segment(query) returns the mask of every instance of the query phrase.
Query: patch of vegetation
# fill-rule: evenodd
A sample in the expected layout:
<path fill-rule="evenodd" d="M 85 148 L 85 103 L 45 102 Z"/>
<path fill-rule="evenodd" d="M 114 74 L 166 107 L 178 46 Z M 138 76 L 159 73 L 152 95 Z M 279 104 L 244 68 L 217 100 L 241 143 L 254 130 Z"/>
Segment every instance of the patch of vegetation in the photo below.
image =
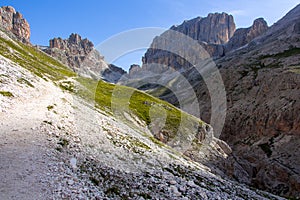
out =
<path fill-rule="evenodd" d="M 100 182 L 97 178 L 93 177 L 89 177 L 90 181 L 95 185 L 98 186 Z"/>
<path fill-rule="evenodd" d="M 138 196 L 140 196 L 144 198 L 145 199 L 152 199 L 151 195 L 147 193 L 139 193 Z"/>
<path fill-rule="evenodd" d="M 154 137 L 152 136 L 150 136 L 149 139 L 154 143 L 160 147 L 162 147 L 166 145 Z"/>
<path fill-rule="evenodd" d="M 44 120 L 43 122 L 50 125 L 53 125 L 51 121 L 48 121 Z"/>
<path fill-rule="evenodd" d="M 300 66 L 290 66 L 288 71 L 292 72 L 293 73 L 300 74 Z"/>
<path fill-rule="evenodd" d="M 270 146 L 269 143 L 264 143 L 259 145 L 258 145 L 266 154 L 269 158 L 272 154 L 272 151 Z"/>
<path fill-rule="evenodd" d="M 109 188 L 105 191 L 105 193 L 106 195 L 111 196 L 117 195 L 118 197 L 120 195 L 120 191 L 118 187 L 114 186 L 113 186 Z"/>
<path fill-rule="evenodd" d="M 300 48 L 292 46 L 290 46 L 289 49 L 285 50 L 282 52 L 276 54 L 264 55 L 259 57 L 259 59 L 270 58 L 270 57 L 278 59 L 292 56 L 296 54 L 300 54 Z"/>
<path fill-rule="evenodd" d="M 152 122 L 149 113 L 151 106 L 155 105 L 164 108 L 167 116 L 165 125 L 162 130 L 163 131 L 169 133 L 169 139 L 172 139 L 174 137 L 178 130 L 182 117 L 189 117 L 191 121 L 200 121 L 199 119 L 192 117 L 186 113 L 181 111 L 177 108 L 170 104 L 166 102 L 156 98 L 144 92 L 129 87 L 111 84 L 103 81 L 97 81 L 82 77 L 78 77 L 77 80 L 83 87 L 78 89 L 77 94 L 96 103 L 96 107 L 106 111 L 113 112 L 112 108 L 118 107 L 119 111 L 129 112 L 136 116 L 143 121 L 148 125 Z M 113 94 L 114 92 L 114 98 L 116 102 L 112 102 Z M 128 95 L 130 96 L 128 100 Z M 112 105 L 114 103 L 117 105 Z"/>
<path fill-rule="evenodd" d="M 150 151 L 151 149 L 148 145 L 142 142 L 138 139 L 128 135 L 111 135 L 113 136 L 109 138 L 115 146 L 120 147 L 126 148 L 127 149 L 135 153 L 142 154 L 146 151 Z"/>
<path fill-rule="evenodd" d="M 63 150 L 62 147 L 56 147 L 55 149 L 60 152 L 64 151 Z"/>
<path fill-rule="evenodd" d="M 45 53 L 30 46 L 24 44 L 20 42 L 14 42 L 7 40 L 3 38 L 0 38 L 0 55 L 1 55 L 9 59 L 23 67 L 38 76 L 43 78 L 45 76 L 55 81 L 75 76 L 76 74 L 67 67 L 53 58 L 49 56 Z"/>
<path fill-rule="evenodd" d="M 19 78 L 18 80 L 17 78 L 17 82 L 19 82 L 21 84 L 25 84 L 29 86 L 30 87 L 34 88 L 34 85 L 29 81 L 23 78 Z"/>
<path fill-rule="evenodd" d="M 71 81 L 61 81 L 59 84 L 60 88 L 67 91 L 72 92 L 72 93 L 75 92 L 75 86 L 73 82 Z"/>
<path fill-rule="evenodd" d="M 9 97 L 14 97 L 14 96 L 11 92 L 7 91 L 0 91 L 0 93 L 2 96 Z"/>
<path fill-rule="evenodd" d="M 67 147 L 69 144 L 69 140 L 65 138 L 60 138 L 58 143 L 57 144 L 61 145 L 63 147 Z"/>
<path fill-rule="evenodd" d="M 48 105 L 50 106 L 47 106 L 48 111 L 52 111 L 50 110 L 54 109 L 54 106 L 52 105 Z"/>

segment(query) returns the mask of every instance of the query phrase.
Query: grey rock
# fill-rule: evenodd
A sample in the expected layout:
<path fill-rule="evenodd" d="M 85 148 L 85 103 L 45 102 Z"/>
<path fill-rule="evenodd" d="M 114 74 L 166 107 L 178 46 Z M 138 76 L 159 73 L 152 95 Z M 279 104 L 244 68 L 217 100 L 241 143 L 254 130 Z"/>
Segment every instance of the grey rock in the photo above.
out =
<path fill-rule="evenodd" d="M 223 44 L 229 41 L 229 40 L 233 35 L 236 29 L 233 17 L 225 13 L 212 13 L 204 18 L 200 17 L 190 20 L 184 21 L 181 25 L 177 26 L 172 26 L 171 29 L 182 33 L 191 37 L 196 40 L 205 42 L 211 44 Z"/>
<path fill-rule="evenodd" d="M 72 33 L 68 39 L 56 38 L 49 40 L 49 47 L 43 50 L 48 54 L 54 57 L 71 68 L 74 71 L 78 73 L 83 76 L 92 78 L 96 80 L 102 79 L 113 83 L 117 82 L 126 72 L 120 68 L 116 66 L 107 64 L 104 60 L 104 58 L 94 47 L 93 43 L 87 39 L 82 39 L 80 35 Z"/>
<path fill-rule="evenodd" d="M 226 53 L 239 48 L 249 43 L 254 39 L 259 36 L 260 36 L 265 33 L 268 29 L 268 26 L 266 21 L 262 18 L 259 18 L 254 21 L 252 26 L 248 28 L 241 28 L 236 30 L 232 38 L 230 38 L 229 42 L 225 44 L 225 53 Z"/>

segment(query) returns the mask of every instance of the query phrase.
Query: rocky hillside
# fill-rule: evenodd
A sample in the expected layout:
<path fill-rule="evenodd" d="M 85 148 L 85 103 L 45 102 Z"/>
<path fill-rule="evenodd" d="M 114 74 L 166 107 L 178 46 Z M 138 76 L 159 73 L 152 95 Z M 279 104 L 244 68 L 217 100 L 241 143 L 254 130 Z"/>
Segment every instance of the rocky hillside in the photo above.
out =
<path fill-rule="evenodd" d="M 122 75 L 126 73 L 125 71 L 118 67 L 107 64 L 104 59 L 100 54 L 94 47 L 93 43 L 87 39 L 82 39 L 80 35 L 76 34 L 71 34 L 68 39 L 56 38 L 50 40 L 48 48 L 44 49 L 45 52 L 65 64 L 69 66 L 73 71 L 82 75 L 88 77 L 98 80 L 99 79 L 103 79 L 114 83 L 118 81 Z"/>
<path fill-rule="evenodd" d="M 19 12 L 16 12 L 14 8 L 10 6 L 4 6 L 0 8 L 0 29 L 1 27 L 5 30 L 11 33 L 15 36 L 21 41 L 25 43 L 30 43 L 30 28 L 28 23 Z"/>
<path fill-rule="evenodd" d="M 70 68 L 37 49 L 14 40 L 4 32 L 0 31 L 0 115 L 1 119 L 0 130 L 0 177 L 1 199 L 32 199 L 33 196 L 39 199 L 283 199 L 268 193 L 251 189 L 236 182 L 224 179 L 212 173 L 210 169 L 201 163 L 206 160 L 225 159 L 230 149 L 224 142 L 213 137 L 213 131 L 209 125 L 165 102 L 135 89 L 123 86 L 115 85 L 81 76 L 73 72 Z M 185 155 L 196 155 L 198 159 L 196 163 Z"/>
<path fill-rule="evenodd" d="M 227 115 L 221 137 L 232 147 L 233 153 L 228 157 L 227 161 L 233 160 L 237 161 L 238 165 L 227 162 L 220 163 L 219 166 L 224 166 L 223 171 L 233 178 L 252 186 L 284 196 L 296 198 L 300 196 L 300 177 L 299 126 L 300 120 L 298 115 L 299 111 L 300 77 L 299 73 L 300 57 L 300 33 L 299 28 L 300 14 L 300 4 L 269 29 L 263 19 L 256 20 L 250 28 L 236 30 L 234 34 L 223 47 L 223 55 L 214 59 L 223 79 L 227 96 Z M 132 85 L 139 81 L 135 81 L 139 74 L 143 76 L 143 71 L 154 72 L 166 72 L 159 76 L 151 76 L 151 83 L 163 78 L 168 81 L 163 83 L 170 88 L 178 83 L 178 71 L 183 78 L 189 81 L 197 95 L 202 117 L 206 122 L 210 122 L 211 111 L 216 108 L 211 108 L 211 96 L 206 83 L 195 68 L 185 61 L 194 59 L 195 49 L 188 48 L 182 49 L 181 55 L 186 55 L 185 60 L 173 54 L 152 48 L 158 46 L 168 46 L 169 42 L 165 32 L 160 37 L 156 38 L 151 47 L 145 55 L 144 64 L 140 69 L 136 67 L 129 84 Z M 189 96 L 185 88 L 176 87 L 180 90 L 175 94 L 165 88 L 151 85 L 147 85 L 140 88 L 147 89 L 152 94 L 179 106 L 177 96 Z M 207 50 L 207 44 L 202 47 Z"/>

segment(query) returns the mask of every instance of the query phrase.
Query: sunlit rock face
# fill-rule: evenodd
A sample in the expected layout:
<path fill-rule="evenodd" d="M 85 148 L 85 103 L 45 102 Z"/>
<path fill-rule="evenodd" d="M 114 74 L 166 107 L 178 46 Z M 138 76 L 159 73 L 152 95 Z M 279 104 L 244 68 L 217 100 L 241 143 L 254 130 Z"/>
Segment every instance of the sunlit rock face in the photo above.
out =
<path fill-rule="evenodd" d="M 0 27 L 2 27 L 6 30 L 12 33 L 16 36 L 18 40 L 22 41 L 24 43 L 30 43 L 30 27 L 28 23 L 21 13 L 17 12 L 16 11 L 13 7 L 9 6 L 4 6 L 0 8 Z"/>
<path fill-rule="evenodd" d="M 102 79 L 114 83 L 118 81 L 122 75 L 123 75 L 127 72 L 116 66 L 107 64 L 104 60 L 104 58 L 94 47 L 93 43 L 87 39 L 82 39 L 80 35 L 72 33 L 68 39 L 56 38 L 49 40 L 49 47 L 43 50 L 48 54 L 56 58 L 62 62 L 70 67 L 73 71 L 77 72 L 81 75 L 95 79 Z"/>

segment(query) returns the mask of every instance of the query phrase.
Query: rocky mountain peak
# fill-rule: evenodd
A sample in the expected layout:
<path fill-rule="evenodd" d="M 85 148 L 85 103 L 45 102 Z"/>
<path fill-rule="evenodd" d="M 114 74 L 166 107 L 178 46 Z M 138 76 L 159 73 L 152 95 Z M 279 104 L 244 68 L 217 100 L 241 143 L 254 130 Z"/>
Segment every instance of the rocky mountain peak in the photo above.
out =
<path fill-rule="evenodd" d="M 266 21 L 265 22 L 264 18 L 260 18 L 256 19 L 253 23 L 253 24 L 250 28 L 248 39 L 249 39 L 248 43 L 249 42 L 253 39 L 259 35 L 263 34 L 268 29 L 268 25 Z"/>
<path fill-rule="evenodd" d="M 86 54 L 90 53 L 93 49 L 94 47 L 93 43 L 87 39 L 82 39 L 80 35 L 78 34 L 72 33 L 69 37 L 68 39 L 61 39 L 60 37 L 56 38 L 50 40 L 49 43 L 50 48 L 57 48 L 62 50 L 66 50 L 71 52 L 74 54 Z"/>
<path fill-rule="evenodd" d="M 69 37 L 69 42 L 75 44 L 79 44 L 81 41 L 82 40 L 80 35 L 72 33 Z"/>
<path fill-rule="evenodd" d="M 102 79 L 106 80 L 110 82 L 117 82 L 122 75 L 126 73 L 125 71 L 113 65 L 109 65 L 104 61 L 104 57 L 94 48 L 94 44 L 86 38 L 84 40 L 79 34 L 73 33 L 67 39 L 63 39 L 59 37 L 49 40 L 49 48 L 45 49 L 45 52 L 61 61 L 63 63 L 67 65 L 74 71 L 84 76 L 90 77 L 94 79 Z"/>
<path fill-rule="evenodd" d="M 251 27 L 247 28 L 243 28 L 237 29 L 233 36 L 225 46 L 225 51 L 226 53 L 239 48 L 247 44 L 253 40 L 255 38 L 265 33 L 268 29 L 269 28 L 266 21 L 262 18 L 255 19 Z"/>
<path fill-rule="evenodd" d="M 21 41 L 24 43 L 30 43 L 30 27 L 27 21 L 24 19 L 22 14 L 16 11 L 13 7 L 9 6 L 4 6 L 0 8 L 0 26 L 4 28 L 5 30 L 10 32 L 15 36 Z"/>
<path fill-rule="evenodd" d="M 177 31 L 178 31 L 191 37 L 194 39 L 205 42 L 213 44 L 223 44 L 229 41 L 229 40 L 233 35 L 235 31 L 236 27 L 234 21 L 233 16 L 226 13 L 210 13 L 207 17 L 203 18 L 199 17 L 189 20 L 184 21 L 181 25 L 177 26 L 172 26 L 171 29 Z"/>

